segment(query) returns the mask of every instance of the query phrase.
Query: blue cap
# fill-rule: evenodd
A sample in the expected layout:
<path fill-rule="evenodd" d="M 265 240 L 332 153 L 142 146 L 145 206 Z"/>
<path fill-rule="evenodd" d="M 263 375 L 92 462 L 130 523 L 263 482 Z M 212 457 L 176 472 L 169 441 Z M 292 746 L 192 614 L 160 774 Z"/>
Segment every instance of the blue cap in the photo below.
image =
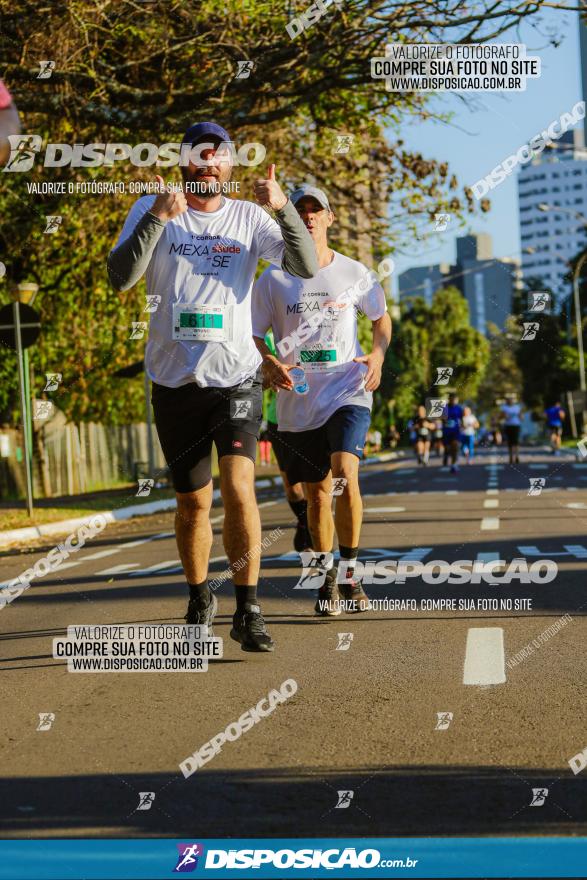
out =
<path fill-rule="evenodd" d="M 184 135 L 182 143 L 188 143 L 193 145 L 204 137 L 209 136 L 220 139 L 225 142 L 231 142 L 230 136 L 226 130 L 219 125 L 213 122 L 201 122 L 190 126 Z"/>

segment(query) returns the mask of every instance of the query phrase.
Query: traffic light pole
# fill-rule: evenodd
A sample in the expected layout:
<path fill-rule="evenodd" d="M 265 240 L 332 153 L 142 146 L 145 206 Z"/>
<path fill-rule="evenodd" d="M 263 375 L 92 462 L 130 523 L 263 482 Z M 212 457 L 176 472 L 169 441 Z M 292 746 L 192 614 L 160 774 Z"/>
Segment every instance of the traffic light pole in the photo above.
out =
<path fill-rule="evenodd" d="M 26 483 L 26 500 L 28 516 L 32 518 L 33 510 L 32 469 L 31 467 L 32 452 L 29 435 L 28 414 L 29 410 L 26 391 L 26 385 L 19 308 L 19 302 L 13 302 L 15 342 L 17 357 L 23 434 Z"/>

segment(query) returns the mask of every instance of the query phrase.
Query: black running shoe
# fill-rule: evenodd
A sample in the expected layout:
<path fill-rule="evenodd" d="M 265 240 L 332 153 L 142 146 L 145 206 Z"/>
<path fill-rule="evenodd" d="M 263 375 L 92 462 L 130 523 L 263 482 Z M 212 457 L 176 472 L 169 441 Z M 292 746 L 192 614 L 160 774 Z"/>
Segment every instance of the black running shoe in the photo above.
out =
<path fill-rule="evenodd" d="M 213 636 L 212 626 L 213 620 L 217 612 L 218 604 L 215 594 L 211 593 L 210 601 L 207 605 L 202 607 L 201 603 L 194 599 L 190 599 L 188 605 L 187 612 L 184 618 L 187 624 L 204 625 L 208 626 L 208 635 Z"/>
<path fill-rule="evenodd" d="M 294 548 L 296 552 L 304 552 L 312 549 L 312 542 L 309 530 L 307 527 L 298 523 L 294 536 L 293 542 Z"/>
<path fill-rule="evenodd" d="M 339 590 L 342 597 L 345 601 L 345 610 L 351 613 L 363 612 L 369 610 L 369 599 L 364 591 L 361 580 L 357 579 L 350 582 L 338 585 Z"/>
<path fill-rule="evenodd" d="M 337 570 L 333 569 L 331 572 L 327 572 L 324 583 L 319 589 L 315 606 L 315 612 L 320 616 L 337 616 L 341 614 L 340 597 L 336 580 Z"/>
<path fill-rule="evenodd" d="M 233 624 L 230 635 L 233 640 L 240 642 L 242 650 L 250 652 L 273 652 L 275 647 L 274 643 L 267 631 L 264 619 L 259 606 L 246 603 L 244 612 L 237 611 L 233 618 Z"/>

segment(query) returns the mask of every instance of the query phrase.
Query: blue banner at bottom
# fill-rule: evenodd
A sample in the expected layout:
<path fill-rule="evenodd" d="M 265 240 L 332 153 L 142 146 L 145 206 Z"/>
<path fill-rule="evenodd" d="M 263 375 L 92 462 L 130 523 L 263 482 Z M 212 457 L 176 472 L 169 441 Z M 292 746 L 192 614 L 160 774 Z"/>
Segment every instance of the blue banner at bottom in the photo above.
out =
<path fill-rule="evenodd" d="M 0 840 L 0 880 L 161 880 L 184 875 L 199 878 L 286 878 L 299 877 L 422 878 L 587 877 L 587 838 L 525 838 L 426 838 L 250 839 L 18 840 Z"/>

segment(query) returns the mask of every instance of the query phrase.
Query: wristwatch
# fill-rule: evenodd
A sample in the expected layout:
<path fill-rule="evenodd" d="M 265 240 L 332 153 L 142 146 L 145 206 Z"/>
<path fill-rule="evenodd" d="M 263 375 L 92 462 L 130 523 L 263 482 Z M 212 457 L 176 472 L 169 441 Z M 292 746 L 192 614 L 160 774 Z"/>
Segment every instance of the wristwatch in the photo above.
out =
<path fill-rule="evenodd" d="M 7 109 L 12 103 L 12 98 L 8 90 L 5 86 L 1 79 L 0 81 L 0 110 Z"/>

